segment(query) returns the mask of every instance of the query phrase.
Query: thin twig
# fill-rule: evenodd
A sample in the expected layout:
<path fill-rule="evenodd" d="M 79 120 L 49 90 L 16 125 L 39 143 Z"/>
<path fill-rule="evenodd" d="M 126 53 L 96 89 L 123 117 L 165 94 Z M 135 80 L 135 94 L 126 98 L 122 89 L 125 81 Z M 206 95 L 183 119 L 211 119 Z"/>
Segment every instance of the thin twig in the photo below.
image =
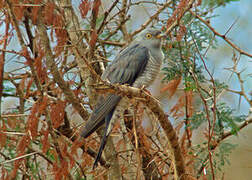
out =
<path fill-rule="evenodd" d="M 217 148 L 220 143 L 232 135 L 233 135 L 233 132 L 231 131 L 224 133 L 221 137 L 216 140 L 216 143 L 212 144 L 212 145 L 211 149 L 214 150 Z M 246 127 L 250 124 L 252 124 L 252 116 L 251 116 L 247 118 L 241 125 L 237 127 L 238 131 L 239 131 Z M 209 157 L 208 154 L 204 161 L 201 162 L 203 162 L 202 165 L 197 172 L 198 176 L 198 178 L 199 178 L 201 174 L 205 167 L 205 163 L 208 161 Z"/>
<path fill-rule="evenodd" d="M 35 154 L 38 154 L 38 152 L 33 152 L 31 153 L 17 157 L 12 159 L 1 162 L 0 161 L 0 165 L 7 164 L 5 163 L 10 163 L 17 160 L 25 158 L 31 156 Z"/>
<path fill-rule="evenodd" d="M 203 100 L 205 105 L 205 109 L 207 113 L 208 127 L 208 149 L 209 159 L 212 175 L 213 180 L 215 180 L 215 177 L 213 165 L 212 151 L 211 147 L 211 143 L 214 131 L 214 129 L 216 121 L 216 108 L 217 110 L 216 103 L 216 88 L 214 79 L 212 75 L 209 71 L 204 60 L 202 56 L 195 40 L 193 36 L 192 34 L 192 38 L 196 48 L 197 52 L 199 55 L 205 69 L 210 77 L 211 82 L 213 86 L 213 107 L 211 109 L 213 113 L 213 120 L 212 125 L 210 119 L 210 114 L 208 109 L 207 102 L 206 101 L 202 99 Z"/>
<path fill-rule="evenodd" d="M 106 82 L 103 82 L 108 88 L 105 88 L 105 93 L 110 92 L 118 94 L 123 96 L 127 96 L 129 98 L 136 97 L 140 98 L 139 100 L 147 107 L 151 110 L 159 121 L 159 122 L 165 133 L 167 138 L 168 138 L 172 148 L 174 152 L 175 163 L 175 167 L 178 177 L 185 178 L 184 176 L 185 172 L 185 165 L 183 156 L 179 145 L 178 138 L 176 132 L 168 118 L 168 117 L 164 112 L 159 103 L 152 96 L 140 89 L 132 87 L 130 87 L 126 85 L 116 85 L 110 84 Z M 99 91 L 97 88 L 97 91 L 103 92 L 103 91 L 100 87 Z M 110 90 L 108 90 L 109 87 Z"/>
<path fill-rule="evenodd" d="M 157 10 L 157 12 L 149 18 L 146 22 L 142 24 L 140 28 L 139 28 L 133 32 L 131 34 L 132 37 L 144 30 L 155 18 L 157 18 L 160 13 L 164 11 L 162 10 L 165 10 L 173 1 L 171 0 L 167 2 Z"/>
<path fill-rule="evenodd" d="M 104 18 L 100 26 L 97 31 L 98 36 L 101 32 L 102 32 L 104 27 L 108 22 L 107 20 L 106 22 L 106 20 L 108 16 L 117 4 L 119 1 L 120 0 L 115 0 L 111 6 L 106 12 L 105 10 L 104 17 Z"/>
<path fill-rule="evenodd" d="M 54 60 L 54 56 L 51 49 L 48 36 L 47 37 L 46 29 L 43 24 L 42 25 L 40 21 L 37 26 L 39 34 L 40 34 L 41 43 L 44 49 L 45 54 L 46 58 L 46 62 L 47 66 L 50 70 L 54 78 L 54 81 L 57 83 L 64 93 L 68 102 L 72 104 L 73 106 L 78 112 L 84 120 L 88 119 L 89 116 L 87 115 L 89 114 L 82 106 L 80 101 L 75 95 L 69 87 L 69 86 L 62 77 L 59 71 L 58 70 L 57 65 L 56 65 Z"/>
<path fill-rule="evenodd" d="M 252 54 L 248 54 L 250 53 L 244 51 L 238 47 L 238 46 L 233 43 L 225 36 L 227 34 L 223 34 L 223 35 L 219 33 L 206 21 L 205 20 L 195 13 L 193 11 L 189 10 L 189 12 L 203 23 L 217 36 L 220 37 L 225 41 L 232 47 L 240 53 L 241 55 L 245 55 L 251 58 L 252 58 Z"/>

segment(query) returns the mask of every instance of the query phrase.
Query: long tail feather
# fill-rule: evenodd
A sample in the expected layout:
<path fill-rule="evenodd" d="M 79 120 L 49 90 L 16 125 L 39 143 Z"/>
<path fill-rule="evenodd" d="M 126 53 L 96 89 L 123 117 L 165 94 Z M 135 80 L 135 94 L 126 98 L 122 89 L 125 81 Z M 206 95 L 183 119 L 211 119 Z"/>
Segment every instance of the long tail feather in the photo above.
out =
<path fill-rule="evenodd" d="M 104 118 L 105 118 L 107 114 L 111 112 L 119 102 L 121 98 L 120 96 L 112 94 L 111 94 L 99 101 L 102 101 L 100 102 L 99 102 L 91 116 L 87 122 L 83 130 L 82 131 L 81 136 L 85 138 L 89 136 L 90 135 L 101 126 L 105 122 Z"/>
<path fill-rule="evenodd" d="M 96 157 L 95 161 L 93 165 L 93 169 L 95 169 L 96 168 L 101 157 L 103 151 L 105 147 L 107 141 L 107 137 L 108 137 L 110 132 L 107 132 L 109 125 L 111 119 L 115 108 L 105 117 L 106 126 L 105 127 L 103 136 L 101 142 L 98 153 Z"/>

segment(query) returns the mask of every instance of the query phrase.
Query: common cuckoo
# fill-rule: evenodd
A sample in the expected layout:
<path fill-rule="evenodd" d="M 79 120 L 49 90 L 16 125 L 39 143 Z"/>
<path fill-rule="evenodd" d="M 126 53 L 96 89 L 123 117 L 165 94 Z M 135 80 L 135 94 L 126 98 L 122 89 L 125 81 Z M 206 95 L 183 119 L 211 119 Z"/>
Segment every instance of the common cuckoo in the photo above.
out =
<path fill-rule="evenodd" d="M 145 86 L 143 87 L 148 87 L 154 80 L 159 73 L 162 62 L 164 56 L 161 50 L 161 40 L 164 35 L 159 30 L 151 29 L 146 29 L 136 37 L 136 39 L 120 52 L 115 58 L 110 65 L 109 64 L 101 77 L 103 80 L 107 80 L 111 83 L 127 84 L 131 86 L 139 88 Z M 96 167 L 101 156 L 106 143 L 107 138 L 110 132 L 107 132 L 115 108 L 121 99 L 122 97 L 118 95 L 110 93 L 105 96 L 100 94 L 96 106 L 94 110 L 86 124 L 81 134 L 82 137 L 86 138 L 90 135 L 101 126 L 105 123 L 104 135 L 103 136 L 98 153 L 95 160 L 93 168 Z"/>

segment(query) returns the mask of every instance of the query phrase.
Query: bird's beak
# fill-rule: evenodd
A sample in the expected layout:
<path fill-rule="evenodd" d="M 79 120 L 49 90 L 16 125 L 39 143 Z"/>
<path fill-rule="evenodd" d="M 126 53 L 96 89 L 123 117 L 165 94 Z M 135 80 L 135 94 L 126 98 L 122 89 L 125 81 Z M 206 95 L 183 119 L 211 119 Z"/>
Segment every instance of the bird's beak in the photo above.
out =
<path fill-rule="evenodd" d="M 161 33 L 157 35 L 156 38 L 160 39 L 165 38 L 168 36 L 164 33 Z"/>

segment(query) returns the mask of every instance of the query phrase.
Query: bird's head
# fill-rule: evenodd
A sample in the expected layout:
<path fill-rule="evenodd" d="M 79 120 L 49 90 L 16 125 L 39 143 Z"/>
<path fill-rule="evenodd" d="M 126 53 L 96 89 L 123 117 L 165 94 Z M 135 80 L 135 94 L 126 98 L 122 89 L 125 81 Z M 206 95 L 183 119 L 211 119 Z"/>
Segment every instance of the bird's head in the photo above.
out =
<path fill-rule="evenodd" d="M 159 30 L 151 28 L 147 29 L 141 32 L 136 38 L 137 42 L 138 41 L 145 46 L 156 48 L 160 48 L 161 44 L 161 41 L 164 36 L 165 38 L 165 35 Z"/>

